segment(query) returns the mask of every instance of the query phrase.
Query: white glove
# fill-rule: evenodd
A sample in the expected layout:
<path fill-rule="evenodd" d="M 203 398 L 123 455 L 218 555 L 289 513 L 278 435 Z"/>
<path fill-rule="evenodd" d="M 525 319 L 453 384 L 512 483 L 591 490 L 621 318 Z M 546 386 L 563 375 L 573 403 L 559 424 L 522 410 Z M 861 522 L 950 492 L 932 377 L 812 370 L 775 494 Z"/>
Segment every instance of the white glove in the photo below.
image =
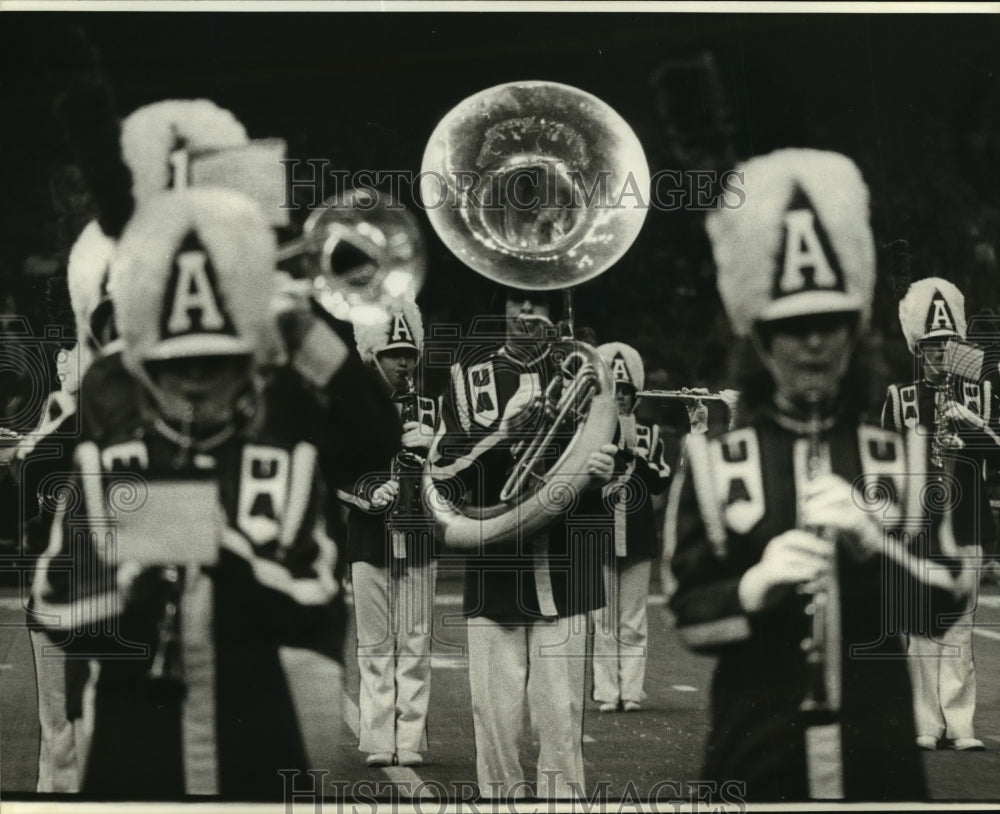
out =
<path fill-rule="evenodd" d="M 961 403 L 952 400 L 948 400 L 943 412 L 947 419 L 966 428 L 979 429 L 983 428 L 986 422 L 976 413 Z"/>
<path fill-rule="evenodd" d="M 16 456 L 23 437 L 17 432 L 4 427 L 0 427 L 0 467 L 5 467 L 10 466 Z"/>
<path fill-rule="evenodd" d="M 599 483 L 607 483 L 613 474 L 615 461 L 614 457 L 618 450 L 617 445 L 609 443 L 603 445 L 588 456 L 586 463 L 586 471 Z"/>
<path fill-rule="evenodd" d="M 881 552 L 883 547 L 883 529 L 880 521 L 873 512 L 865 511 L 855 499 L 854 491 L 849 483 L 837 475 L 825 474 L 806 483 L 801 498 L 801 521 L 804 526 L 815 528 L 822 527 L 848 534 L 850 543 L 856 543 L 855 551 L 862 559 Z"/>
<path fill-rule="evenodd" d="M 744 574 L 738 586 L 738 598 L 745 612 L 752 613 L 762 610 L 775 603 L 781 596 L 781 589 L 787 586 L 806 585 L 819 579 L 829 573 L 833 560 L 835 547 L 833 543 L 801 530 L 791 529 L 772 539 L 766 547 L 761 560 Z"/>
<path fill-rule="evenodd" d="M 370 502 L 373 509 L 382 509 L 389 505 L 395 499 L 399 492 L 399 484 L 397 480 L 389 480 L 378 487 L 372 494 Z"/>
<path fill-rule="evenodd" d="M 409 449 L 425 449 L 429 448 L 432 438 L 432 432 L 418 421 L 410 421 L 403 424 L 403 432 L 401 440 L 403 447 Z"/>

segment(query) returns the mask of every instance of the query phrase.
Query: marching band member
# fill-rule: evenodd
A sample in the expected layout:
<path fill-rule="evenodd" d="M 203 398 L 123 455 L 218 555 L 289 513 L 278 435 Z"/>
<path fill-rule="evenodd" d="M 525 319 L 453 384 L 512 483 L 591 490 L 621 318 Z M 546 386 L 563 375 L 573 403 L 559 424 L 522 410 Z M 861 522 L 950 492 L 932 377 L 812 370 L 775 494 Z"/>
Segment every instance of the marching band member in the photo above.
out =
<path fill-rule="evenodd" d="M 357 627 L 357 653 L 361 679 L 359 750 L 368 753 L 366 763 L 371 766 L 422 764 L 422 753 L 426 748 L 426 720 L 430 694 L 431 668 L 430 651 L 435 572 L 433 556 L 433 527 L 420 500 L 420 479 L 424 460 L 437 423 L 436 401 L 421 396 L 413 384 L 424 336 L 421 314 L 411 297 L 388 305 L 383 319 L 354 325 L 359 356 L 379 373 L 403 417 L 402 448 L 384 474 L 359 480 L 354 493 L 339 492 L 341 499 L 350 505 L 347 540 Z"/>
<path fill-rule="evenodd" d="M 920 608 L 931 591 L 940 610 L 961 607 L 975 573 L 959 555 L 946 517 L 934 539 L 948 555 L 932 567 L 925 551 L 906 548 L 897 535 L 904 517 L 920 517 L 918 478 L 923 469 L 920 441 L 861 423 L 860 343 L 869 322 L 874 281 L 874 245 L 868 218 L 868 191 L 854 163 L 835 153 L 790 148 L 743 163 L 747 199 L 743 208 L 711 212 L 706 223 L 717 267 L 719 292 L 736 336 L 750 344 L 740 409 L 742 426 L 713 440 L 693 433 L 688 439 L 685 463 L 670 497 L 679 502 L 672 567 L 678 584 L 670 603 L 681 635 L 691 649 L 716 655 L 705 778 L 744 781 L 748 800 L 855 799 L 916 799 L 926 794 L 914 727 L 911 689 L 898 632 L 912 625 L 903 597 L 916 596 Z"/>
<path fill-rule="evenodd" d="M 71 249 L 66 273 L 78 341 L 56 364 L 62 380 L 60 388 L 50 392 L 38 426 L 17 445 L 1 476 L 5 517 L 16 518 L 16 530 L 28 555 L 39 556 L 47 546 L 52 523 L 51 492 L 57 476 L 71 466 L 71 450 L 81 417 L 77 402 L 81 379 L 91 380 L 90 368 L 95 358 L 117 353 L 116 335 L 107 292 L 108 270 L 115 244 L 94 220 L 83 230 Z M 90 721 L 84 720 L 80 696 L 91 675 L 88 659 L 67 659 L 62 651 L 53 647 L 29 600 L 27 622 L 35 665 L 39 726 L 38 792 L 72 793 L 78 791 L 87 747 Z"/>
<path fill-rule="evenodd" d="M 981 558 L 984 548 L 993 549 L 997 533 L 982 474 L 983 457 L 1000 451 L 1000 437 L 995 433 L 997 404 L 989 379 L 979 383 L 948 375 L 942 365 L 945 341 L 953 337 L 963 340 L 967 331 L 963 295 L 952 283 L 939 278 L 927 278 L 912 284 L 899 304 L 899 318 L 908 347 L 921 366 L 920 377 L 911 383 L 890 385 L 882 413 L 882 425 L 900 431 L 922 425 L 932 437 L 931 474 L 938 482 L 956 490 L 952 516 L 955 537 L 968 556 Z M 963 616 L 936 640 L 928 631 L 912 631 L 908 641 L 909 664 L 913 683 L 918 746 L 933 751 L 942 742 L 957 750 L 984 750 L 984 743 L 973 734 L 976 693 L 972 629 L 976 595 L 971 593 Z"/>
<path fill-rule="evenodd" d="M 525 796 L 527 786 L 519 758 L 519 741 L 525 704 L 539 740 L 536 795 L 543 798 L 572 797 L 583 789 L 582 725 L 585 688 L 586 614 L 604 603 L 598 557 L 580 540 L 569 537 L 565 511 L 533 538 L 493 544 L 468 553 L 465 559 L 464 613 L 468 620 L 469 669 L 479 789 L 483 798 Z M 453 476 L 472 503 L 493 503 L 512 466 L 518 442 L 538 427 L 544 408 L 544 394 L 556 367 L 549 353 L 555 332 L 546 295 L 510 290 L 506 305 L 507 339 L 501 348 L 479 349 L 455 365 L 428 463 L 437 478 Z M 594 488 L 607 482 L 613 470 L 616 445 L 606 444 L 591 453 L 585 467 Z"/>
<path fill-rule="evenodd" d="M 331 433 L 305 381 L 289 367 L 264 372 L 259 360 L 270 358 L 278 341 L 269 302 L 274 286 L 274 238 L 256 205 L 238 193 L 207 188 L 171 191 L 142 201 L 119 241 L 112 270 L 112 297 L 135 408 L 110 419 L 113 430 L 84 438 L 74 448 L 75 475 L 57 491 L 52 536 L 36 577 L 32 599 L 55 644 L 101 661 L 94 702 L 94 731 L 81 791 L 95 795 L 147 799 L 199 793 L 274 799 L 284 791 L 277 769 L 309 768 L 302 731 L 307 724 L 337 731 L 344 617 L 334 573 L 336 549 L 321 527 L 317 445 Z M 324 695 L 324 704 L 311 704 L 309 724 L 301 720 L 300 692 L 287 666 L 292 659 Z M 75 564 L 69 572 L 58 564 L 67 558 Z"/>
<path fill-rule="evenodd" d="M 645 699 L 644 685 L 648 635 L 647 603 L 653 559 L 658 551 L 651 495 L 662 493 L 668 487 L 671 471 L 664 459 L 664 449 L 658 426 L 638 423 L 634 414 L 637 393 L 644 386 L 644 368 L 638 352 L 629 345 L 617 342 L 600 345 L 597 349 L 613 373 L 619 414 L 618 451 L 615 456 L 615 470 L 610 483 L 602 488 L 614 517 L 613 545 L 603 564 L 606 601 L 605 607 L 592 612 L 594 624 L 593 669 L 593 696 L 601 712 L 637 711 Z"/>

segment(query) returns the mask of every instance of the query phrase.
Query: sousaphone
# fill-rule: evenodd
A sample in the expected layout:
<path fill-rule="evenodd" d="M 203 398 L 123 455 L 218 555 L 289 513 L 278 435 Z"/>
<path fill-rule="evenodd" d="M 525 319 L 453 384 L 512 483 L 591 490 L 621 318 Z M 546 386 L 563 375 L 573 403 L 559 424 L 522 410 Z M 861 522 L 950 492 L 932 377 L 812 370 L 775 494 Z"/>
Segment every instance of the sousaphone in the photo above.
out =
<path fill-rule="evenodd" d="M 523 289 L 545 291 L 567 289 L 601 274 L 625 253 L 638 235 L 646 214 L 643 201 L 648 200 L 649 170 L 642 147 L 629 125 L 605 102 L 579 89 L 551 82 L 523 81 L 493 87 L 467 98 L 448 113 L 434 131 L 424 152 L 420 194 L 432 225 L 446 246 L 467 266 L 497 283 Z M 591 481 L 585 463 L 592 452 L 611 440 L 618 423 L 612 376 L 594 347 L 572 338 L 572 321 L 567 322 L 568 338 L 555 342 L 550 352 L 561 368 L 541 398 L 542 421 L 533 423 L 534 433 L 514 446 L 516 460 L 494 503 L 472 506 L 452 492 L 448 474 L 436 471 L 430 460 L 424 470 L 424 504 L 433 514 L 439 539 L 452 548 L 469 549 L 535 535 L 564 510 Z"/>

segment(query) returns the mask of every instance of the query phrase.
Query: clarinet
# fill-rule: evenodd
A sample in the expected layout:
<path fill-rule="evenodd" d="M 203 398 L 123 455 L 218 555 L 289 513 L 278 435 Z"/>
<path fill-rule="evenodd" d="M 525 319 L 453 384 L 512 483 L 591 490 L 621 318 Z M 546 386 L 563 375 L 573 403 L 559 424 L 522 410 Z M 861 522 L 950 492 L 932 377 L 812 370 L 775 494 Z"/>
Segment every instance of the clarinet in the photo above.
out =
<path fill-rule="evenodd" d="M 946 415 L 947 404 L 954 396 L 954 381 L 952 373 L 948 373 L 939 387 L 934 388 L 934 433 L 931 440 L 931 463 L 939 470 L 953 469 L 954 461 L 951 454 L 965 446 L 964 442 Z"/>
<path fill-rule="evenodd" d="M 391 518 L 410 517 L 419 514 L 422 506 L 419 476 L 423 469 L 425 458 L 410 449 L 402 449 L 394 457 L 391 470 L 393 479 L 397 479 L 400 487 L 399 494 L 391 513 Z M 403 374 L 403 387 L 393 399 L 401 405 L 400 414 L 403 423 L 419 421 L 418 398 L 412 377 Z"/>
<path fill-rule="evenodd" d="M 815 583 L 809 591 L 799 590 L 809 596 L 805 610 L 810 628 L 808 636 L 802 640 L 801 646 L 806 655 L 806 669 L 807 681 L 805 694 L 799 708 L 801 712 L 820 718 L 828 717 L 833 711 L 829 701 L 826 679 L 827 611 L 829 591 L 837 589 L 828 574 Z M 821 441 L 822 423 L 818 405 L 812 411 L 809 427 L 807 454 L 807 476 L 810 481 L 821 475 Z M 834 539 L 829 530 L 815 527 L 805 529 L 824 539 Z"/>
<path fill-rule="evenodd" d="M 180 651 L 180 605 L 184 582 L 184 570 L 177 566 L 165 566 L 161 571 L 161 576 L 166 584 L 166 598 L 157 626 L 157 637 L 153 657 L 147 674 L 154 687 L 165 693 L 183 693 L 184 682 Z"/>

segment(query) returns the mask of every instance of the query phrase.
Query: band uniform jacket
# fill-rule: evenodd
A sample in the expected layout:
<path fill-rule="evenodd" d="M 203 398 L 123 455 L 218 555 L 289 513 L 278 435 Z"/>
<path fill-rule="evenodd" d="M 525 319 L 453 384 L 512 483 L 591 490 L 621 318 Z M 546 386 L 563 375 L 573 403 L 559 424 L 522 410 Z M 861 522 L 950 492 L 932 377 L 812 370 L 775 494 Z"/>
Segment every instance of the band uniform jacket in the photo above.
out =
<path fill-rule="evenodd" d="M 355 354 L 319 393 L 290 367 L 269 371 L 253 419 L 245 426 L 233 426 L 227 438 L 204 452 L 192 452 L 155 414 L 129 404 L 124 386 L 116 394 L 119 409 L 109 413 L 110 429 L 96 430 L 72 449 L 72 477 L 55 491 L 51 539 L 34 581 L 33 606 L 55 643 L 75 658 L 101 661 L 95 697 L 94 730 L 82 791 L 106 797 L 161 800 L 188 794 L 215 794 L 248 799 L 277 799 L 283 790 L 279 769 L 309 769 L 288 679 L 283 670 L 279 648 L 295 648 L 341 664 L 347 614 L 335 574 L 339 557 L 336 545 L 325 533 L 323 514 L 327 482 L 348 482 L 365 462 L 364 451 L 350 458 L 351 434 L 390 438 L 400 430 L 394 410 L 369 409 L 363 427 L 329 423 L 332 416 L 356 417 L 338 395 L 347 385 L 367 405 L 372 383 Z M 151 531 L 148 520 L 132 540 L 148 539 L 147 547 L 182 544 L 186 535 L 212 538 L 218 546 L 213 563 L 168 569 L 129 562 L 128 550 L 107 551 L 120 541 L 108 529 L 117 519 L 121 535 L 128 512 L 161 524 Z M 152 514 L 147 498 L 170 486 L 183 487 L 191 502 Z M 153 661 L 165 655 L 165 678 L 154 677 Z M 386 456 L 384 443 L 368 443 L 369 451 Z M 176 612 L 174 635 L 167 635 L 171 606 Z M 142 400 L 138 384 L 132 381 L 131 399 Z"/>
<path fill-rule="evenodd" d="M 931 469 L 937 478 L 953 478 L 955 502 L 952 513 L 952 525 L 957 542 L 961 545 L 981 545 L 985 554 L 995 556 L 997 547 L 997 528 L 983 476 L 983 461 L 1000 462 L 1000 413 L 997 394 L 990 378 L 978 383 L 956 378 L 951 383 L 952 392 L 947 394 L 922 379 L 906 384 L 889 385 L 882 413 L 882 425 L 901 432 L 916 427 L 927 436 L 929 446 L 933 449 L 935 433 L 940 430 L 959 439 L 961 448 L 942 450 L 942 466 L 936 466 L 931 458 Z M 936 402 L 948 395 L 987 422 L 983 429 L 947 426 L 939 427 Z"/>
<path fill-rule="evenodd" d="M 652 496 L 662 494 L 670 484 L 671 470 L 665 459 L 664 445 L 657 425 L 647 425 L 636 422 L 634 416 L 620 416 L 617 438 L 619 450 L 615 457 L 615 467 L 611 482 L 603 488 L 605 499 L 614 521 L 613 547 L 617 558 L 631 560 L 651 559 L 657 555 L 657 536 Z"/>
<path fill-rule="evenodd" d="M 585 489 L 568 510 L 553 515 L 552 522 L 531 540 L 520 535 L 514 541 L 487 545 L 476 551 L 462 552 L 465 556 L 464 616 L 483 616 L 502 624 L 522 624 L 547 617 L 570 616 L 603 607 L 605 601 L 600 562 L 601 545 L 611 532 L 599 487 Z M 544 392 L 557 368 L 547 353 L 528 362 L 514 355 L 506 346 L 452 366 L 451 380 L 443 400 L 440 422 L 428 461 L 440 473 L 451 473 L 461 499 L 478 506 L 499 503 L 499 493 L 514 465 L 519 442 L 532 435 L 541 424 L 543 407 L 538 406 L 517 426 L 517 437 L 497 441 L 506 409 L 513 399 Z M 554 461 L 560 438 L 549 452 Z M 595 531 L 604 535 L 598 543 L 594 538 Z"/>
<path fill-rule="evenodd" d="M 379 471 L 366 473 L 357 480 L 352 490 L 339 489 L 337 493 L 341 501 L 349 506 L 347 525 L 347 555 L 349 563 L 364 562 L 383 567 L 392 562 L 420 565 L 427 563 L 433 555 L 433 523 L 420 500 L 422 467 L 394 473 L 392 462 L 387 460 Z M 432 437 L 437 424 L 437 405 L 433 399 L 416 395 L 417 419 L 428 438 Z M 400 480 L 400 496 L 387 507 L 376 509 L 371 506 L 371 497 L 374 491 L 394 474 Z M 422 457 L 427 454 L 426 448 L 411 450 Z"/>
<path fill-rule="evenodd" d="M 759 561 L 769 540 L 796 526 L 797 494 L 807 475 L 808 440 L 802 427 L 774 414 L 765 414 L 744 427 L 707 441 L 708 487 L 696 491 L 690 438 L 685 462 L 670 498 L 679 500 L 676 524 L 672 566 L 678 585 L 670 602 L 679 633 L 689 648 L 718 657 L 712 680 L 711 726 L 704 770 L 706 778 L 746 782 L 746 799 L 775 801 L 808 799 L 809 793 L 805 723 L 799 710 L 807 685 L 806 655 L 801 647 L 809 632 L 804 596 L 790 588 L 775 605 L 755 614 L 744 613 L 737 594 L 740 578 Z M 824 678 L 831 694 L 840 693 L 839 723 L 843 760 L 843 791 L 846 799 L 920 799 L 925 793 L 923 771 L 915 741 L 911 688 L 900 631 L 912 625 L 912 607 L 896 601 L 904 596 L 938 594 L 937 608 L 960 611 L 962 600 L 926 584 L 928 560 L 918 559 L 914 568 L 904 569 L 882 554 L 861 561 L 843 544 L 836 546 L 837 591 L 830 594 L 828 639 L 833 646 L 826 654 Z M 906 490 L 906 441 L 897 433 L 841 420 L 821 433 L 822 458 L 831 471 L 852 483 L 859 475 L 875 493 L 912 501 Z M 699 507 L 699 491 L 705 492 L 706 516 Z M 949 559 L 936 565 L 957 570 L 957 563 Z"/>

